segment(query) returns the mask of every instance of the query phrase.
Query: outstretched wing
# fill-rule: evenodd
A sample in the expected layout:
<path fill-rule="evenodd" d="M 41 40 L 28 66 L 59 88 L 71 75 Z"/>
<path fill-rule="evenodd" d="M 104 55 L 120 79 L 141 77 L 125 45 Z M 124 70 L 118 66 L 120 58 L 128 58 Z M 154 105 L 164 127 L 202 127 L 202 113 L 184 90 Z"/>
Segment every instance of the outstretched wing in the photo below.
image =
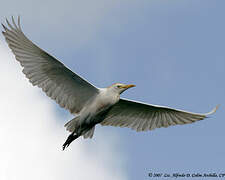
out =
<path fill-rule="evenodd" d="M 10 24 L 6 18 L 6 20 L 8 27 L 3 25 L 5 32 L 2 32 L 10 48 L 14 54 L 16 58 L 20 63 L 23 68 L 23 72 L 29 80 L 34 86 L 36 85 L 41 88 L 47 95 L 53 99 L 62 107 L 66 108 L 72 113 L 79 113 L 87 101 L 97 95 L 99 91 L 98 89 L 80 77 L 67 68 L 60 62 L 50 55 L 41 49 L 29 40 L 24 34 L 21 29 L 20 22 L 20 18 L 18 18 L 18 26 L 12 16 L 12 21 L 13 25 Z"/>
<path fill-rule="evenodd" d="M 108 125 L 113 126 L 128 127 L 133 129 L 137 131 L 141 131 L 152 130 L 156 128 L 165 127 L 180 124 L 187 124 L 195 122 L 206 118 L 209 114 L 213 113 L 217 110 L 218 106 L 210 112 L 205 114 L 199 114 L 173 109 L 166 107 L 145 104 L 124 99 L 120 99 L 118 103 L 113 106 L 109 111 L 105 117 L 105 118 L 101 123 L 101 125 L 106 126 Z"/>

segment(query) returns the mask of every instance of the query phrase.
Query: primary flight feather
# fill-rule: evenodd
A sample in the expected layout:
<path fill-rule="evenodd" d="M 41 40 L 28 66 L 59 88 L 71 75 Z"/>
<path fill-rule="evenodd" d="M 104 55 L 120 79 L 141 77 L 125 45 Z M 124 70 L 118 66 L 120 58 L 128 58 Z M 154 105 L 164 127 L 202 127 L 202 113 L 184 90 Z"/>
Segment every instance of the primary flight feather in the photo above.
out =
<path fill-rule="evenodd" d="M 48 96 L 54 100 L 62 107 L 69 110 L 76 117 L 64 125 L 71 133 L 63 145 L 63 150 L 70 145 L 72 141 L 81 136 L 85 138 L 92 138 L 94 133 L 95 125 L 99 123 L 104 126 L 108 125 L 113 126 L 128 127 L 138 131 L 144 131 L 151 130 L 162 127 L 167 127 L 172 125 L 192 123 L 203 119 L 215 112 L 218 106 L 208 113 L 204 114 L 198 114 L 170 108 L 137 102 L 120 98 L 120 94 L 135 85 L 127 85 L 119 83 L 116 83 L 106 88 L 97 88 L 70 70 L 55 58 L 34 44 L 26 37 L 22 31 L 19 17 L 17 24 L 15 22 L 13 16 L 11 25 L 7 19 L 6 20 L 8 27 L 2 24 L 5 31 L 2 32 L 10 48 L 15 56 L 16 60 L 18 60 L 23 68 L 23 72 L 32 84 L 41 88 L 46 94 Z"/>

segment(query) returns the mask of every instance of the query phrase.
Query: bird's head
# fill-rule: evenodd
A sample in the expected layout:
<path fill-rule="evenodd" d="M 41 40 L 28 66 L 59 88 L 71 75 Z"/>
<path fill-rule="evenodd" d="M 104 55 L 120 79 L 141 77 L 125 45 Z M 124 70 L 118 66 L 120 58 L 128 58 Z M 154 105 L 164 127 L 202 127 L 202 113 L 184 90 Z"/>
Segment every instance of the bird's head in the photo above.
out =
<path fill-rule="evenodd" d="M 108 88 L 110 88 L 115 91 L 119 94 L 123 93 L 124 91 L 132 87 L 135 87 L 135 85 L 131 84 L 128 85 L 120 83 L 116 83 L 112 85 Z"/>

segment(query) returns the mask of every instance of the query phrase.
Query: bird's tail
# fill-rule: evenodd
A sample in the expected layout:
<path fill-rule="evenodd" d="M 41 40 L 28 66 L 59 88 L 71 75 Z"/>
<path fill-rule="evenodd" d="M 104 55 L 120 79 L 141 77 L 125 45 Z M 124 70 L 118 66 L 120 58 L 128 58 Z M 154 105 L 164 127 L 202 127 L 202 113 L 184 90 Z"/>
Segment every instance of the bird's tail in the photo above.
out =
<path fill-rule="evenodd" d="M 87 129 L 82 132 L 79 132 L 79 130 L 78 130 L 80 125 L 79 124 L 79 116 L 78 116 L 74 118 L 68 122 L 64 125 L 69 132 L 74 133 L 80 134 L 81 133 L 81 136 L 82 134 L 84 139 L 88 138 L 92 138 L 94 133 L 95 127 L 94 125 L 90 130 L 88 126 Z"/>
<path fill-rule="evenodd" d="M 79 121 L 79 116 L 78 116 L 74 118 L 65 124 L 64 127 L 66 127 L 66 130 L 70 131 L 68 132 L 73 132 L 77 129 Z"/>
<path fill-rule="evenodd" d="M 84 134 L 83 137 L 84 139 L 88 138 L 92 138 L 94 133 L 95 127 L 96 126 L 93 127 Z"/>

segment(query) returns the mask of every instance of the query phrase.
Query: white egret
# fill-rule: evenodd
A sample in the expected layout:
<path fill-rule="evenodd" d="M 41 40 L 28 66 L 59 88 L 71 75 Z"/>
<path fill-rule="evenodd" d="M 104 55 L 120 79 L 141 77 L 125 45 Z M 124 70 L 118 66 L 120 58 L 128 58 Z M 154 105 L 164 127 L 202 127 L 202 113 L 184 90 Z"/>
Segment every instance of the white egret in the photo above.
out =
<path fill-rule="evenodd" d="M 218 106 L 208 113 L 200 114 L 174 109 L 167 107 L 159 106 L 137 102 L 120 98 L 120 94 L 135 85 L 127 85 L 119 83 L 114 84 L 106 88 L 97 88 L 70 70 L 52 56 L 38 47 L 27 38 L 22 31 L 20 24 L 20 18 L 18 18 L 18 24 L 16 24 L 12 16 L 12 24 L 6 19 L 8 27 L 2 25 L 5 31 L 3 33 L 8 44 L 13 53 L 23 68 L 23 72 L 32 84 L 41 88 L 47 95 L 58 103 L 62 107 L 68 110 L 76 117 L 65 124 L 66 129 L 71 133 L 63 145 L 63 150 L 70 145 L 72 141 L 81 136 L 85 138 L 92 138 L 94 133 L 95 125 L 99 123 L 104 126 L 108 125 L 113 126 L 128 127 L 138 131 L 152 130 L 157 128 L 180 124 L 189 124 L 203 119 L 215 112 Z"/>

